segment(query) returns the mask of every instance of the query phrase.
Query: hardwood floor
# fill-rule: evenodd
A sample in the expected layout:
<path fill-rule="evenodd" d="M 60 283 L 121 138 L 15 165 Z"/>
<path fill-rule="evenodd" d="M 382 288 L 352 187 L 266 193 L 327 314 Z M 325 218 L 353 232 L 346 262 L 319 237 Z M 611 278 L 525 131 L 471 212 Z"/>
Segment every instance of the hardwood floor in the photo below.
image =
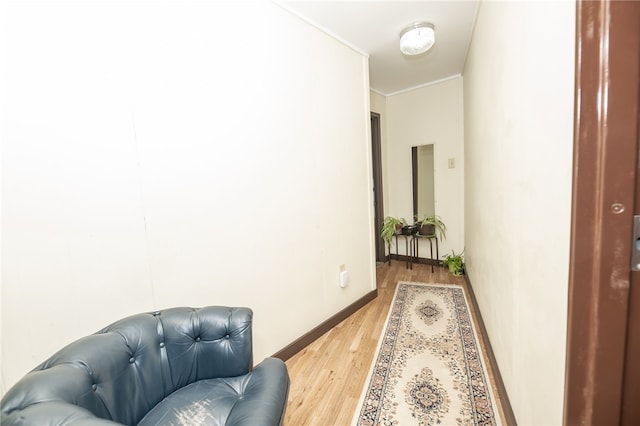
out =
<path fill-rule="evenodd" d="M 429 265 L 413 265 L 413 269 L 406 269 L 404 262 L 393 260 L 391 264 L 387 263 L 377 267 L 378 297 L 315 341 L 286 362 L 291 379 L 288 404 L 284 422 L 285 426 L 312 425 L 349 425 L 357 405 L 398 281 L 411 281 L 466 285 L 464 278 L 454 276 L 442 267 L 436 267 L 433 274 Z"/>

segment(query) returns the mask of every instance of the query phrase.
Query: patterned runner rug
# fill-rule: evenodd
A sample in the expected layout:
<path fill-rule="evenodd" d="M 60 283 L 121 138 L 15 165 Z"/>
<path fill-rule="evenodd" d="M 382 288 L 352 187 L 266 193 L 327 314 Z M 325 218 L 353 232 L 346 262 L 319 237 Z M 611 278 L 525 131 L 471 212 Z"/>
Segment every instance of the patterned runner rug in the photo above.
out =
<path fill-rule="evenodd" d="M 371 425 L 501 425 L 485 364 L 463 287 L 454 285 L 427 284 L 399 282 L 391 307 L 352 424 L 360 426 Z"/>

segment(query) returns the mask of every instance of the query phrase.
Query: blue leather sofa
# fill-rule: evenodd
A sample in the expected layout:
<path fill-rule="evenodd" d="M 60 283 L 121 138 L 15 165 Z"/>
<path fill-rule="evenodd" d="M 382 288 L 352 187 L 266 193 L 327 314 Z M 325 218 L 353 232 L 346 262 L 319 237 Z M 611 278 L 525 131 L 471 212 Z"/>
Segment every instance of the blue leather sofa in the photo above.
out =
<path fill-rule="evenodd" d="M 128 317 L 66 346 L 25 376 L 8 391 L 1 401 L 1 425 L 16 425 L 248 425 L 253 426 L 282 424 L 289 390 L 289 378 L 285 364 L 277 358 L 268 358 L 253 368 L 252 349 L 252 313 L 250 309 L 213 306 L 199 309 L 175 308 Z"/>

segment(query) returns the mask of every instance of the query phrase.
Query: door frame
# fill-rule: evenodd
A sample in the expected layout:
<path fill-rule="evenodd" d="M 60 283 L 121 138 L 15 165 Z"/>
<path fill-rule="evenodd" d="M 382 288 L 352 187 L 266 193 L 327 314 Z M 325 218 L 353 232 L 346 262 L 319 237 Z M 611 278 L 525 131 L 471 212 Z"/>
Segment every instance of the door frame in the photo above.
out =
<path fill-rule="evenodd" d="M 381 142 L 381 135 L 380 114 L 375 112 L 370 112 L 371 122 L 372 169 L 373 173 L 374 211 L 374 231 L 376 262 L 386 262 L 386 254 L 384 241 L 382 239 L 381 234 L 384 218 L 383 195 Z"/>
<path fill-rule="evenodd" d="M 630 264 L 638 146 L 638 112 L 640 36 L 637 11 L 631 2 L 601 1 L 577 1 L 576 28 L 576 77 L 572 217 L 569 283 L 566 373 L 564 405 L 564 425 L 620 424 L 625 370 L 625 351 L 628 315 L 629 289 L 631 277 Z"/>

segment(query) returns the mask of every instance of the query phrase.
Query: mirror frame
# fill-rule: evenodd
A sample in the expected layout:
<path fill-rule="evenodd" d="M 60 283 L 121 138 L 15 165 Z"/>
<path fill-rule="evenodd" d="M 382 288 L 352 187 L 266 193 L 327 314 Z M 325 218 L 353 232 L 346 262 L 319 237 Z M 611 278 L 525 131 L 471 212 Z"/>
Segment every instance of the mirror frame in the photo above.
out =
<path fill-rule="evenodd" d="M 433 186 L 432 191 L 432 201 L 433 214 L 435 214 L 435 158 L 435 143 L 430 143 L 411 147 L 411 159 L 412 181 L 412 198 L 413 204 L 412 208 L 413 214 L 413 221 L 415 222 L 419 219 L 418 214 L 432 214 L 429 212 L 419 212 L 418 210 L 420 185 L 419 164 L 420 160 L 419 155 L 419 148 L 424 147 L 432 146 L 433 160 L 433 164 L 430 165 L 430 170 L 432 171 L 431 182 Z"/>
<path fill-rule="evenodd" d="M 418 157 L 417 152 L 418 146 L 411 146 L 412 164 L 412 188 L 413 210 L 413 221 L 416 222 L 418 214 L 417 208 L 418 210 Z"/>

